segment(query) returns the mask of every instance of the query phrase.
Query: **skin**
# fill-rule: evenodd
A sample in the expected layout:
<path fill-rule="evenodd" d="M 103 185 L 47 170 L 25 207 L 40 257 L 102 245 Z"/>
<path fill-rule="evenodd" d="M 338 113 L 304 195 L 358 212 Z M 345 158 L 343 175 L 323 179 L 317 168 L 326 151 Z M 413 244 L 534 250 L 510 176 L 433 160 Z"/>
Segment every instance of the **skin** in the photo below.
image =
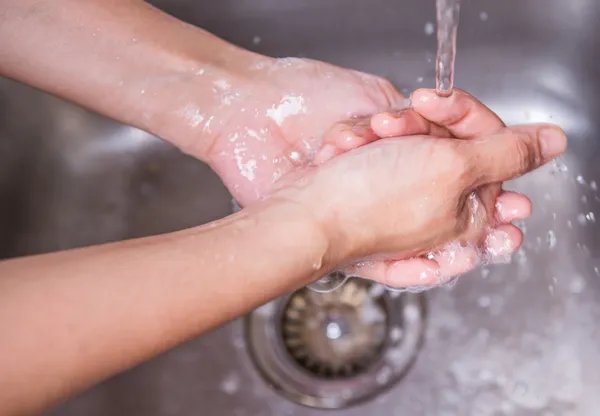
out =
<path fill-rule="evenodd" d="M 310 60 L 269 58 L 240 49 L 200 29 L 177 20 L 139 0 L 61 0 L 50 3 L 46 0 L 0 1 L 0 73 L 80 104 L 107 116 L 153 133 L 207 163 L 217 172 L 233 195 L 244 207 L 272 193 L 278 179 L 289 174 L 380 138 L 429 133 L 443 137 L 457 137 L 435 118 L 435 108 L 422 115 L 417 111 L 393 112 L 406 106 L 405 98 L 386 79 Z M 453 265 L 442 263 L 441 276 L 447 277 L 468 271 L 476 265 L 473 249 L 455 248 L 439 252 L 438 257 L 459 257 Z M 498 206 L 508 206 L 513 219 L 529 216 L 530 204 L 526 197 L 498 194 Z M 373 272 L 369 269 L 355 267 L 353 272 L 380 282 L 383 278 L 382 272 Z M 427 262 L 409 262 L 406 269 L 413 275 L 427 272 Z M 491 112 L 488 119 L 496 130 L 504 125 Z M 507 246 L 517 249 L 520 243 L 517 233 L 509 233 L 508 238 L 516 237 Z M 469 110 L 469 106 L 454 106 L 454 118 Z M 481 241 L 471 241 L 470 245 L 486 250 Z"/>
<path fill-rule="evenodd" d="M 530 171 L 564 152 L 567 140 L 561 129 L 547 124 L 506 128 L 490 110 L 462 91 L 443 101 L 425 90 L 412 95 L 413 108 L 399 113 L 405 100 L 386 80 L 317 62 L 300 60 L 275 60 L 241 50 L 197 28 L 184 24 L 139 1 L 112 0 L 0 1 L 0 72 L 162 137 L 211 165 L 246 209 L 223 220 L 171 234 L 0 262 L 0 331 L 7 342 L 0 343 L 0 414 L 34 414 L 89 386 L 247 312 L 266 301 L 307 284 L 342 264 L 368 277 L 394 286 L 431 285 L 473 265 L 467 249 L 459 252 L 467 262 L 456 263 L 445 257 L 449 241 L 468 242 L 470 248 L 514 251 L 522 237 L 509 221 L 529 214 L 530 206 L 521 196 L 501 193 L 500 183 Z M 489 236 L 502 232 L 503 244 L 495 249 Z M 497 203 L 508 208 L 498 212 Z"/>
<path fill-rule="evenodd" d="M 63 398 L 198 335 L 281 294 L 305 285 L 338 265 L 385 253 L 395 253 L 392 258 L 413 257 L 447 241 L 480 232 L 480 221 L 471 222 L 472 211 L 464 195 L 531 170 L 563 152 L 567 141 L 561 130 L 548 124 L 512 128 L 470 140 L 444 139 L 423 135 L 383 139 L 340 156 L 328 163 L 308 169 L 303 176 L 292 180 L 268 198 L 220 221 L 176 233 L 51 254 L 0 262 L 0 332 L 7 341 L 0 346 L 0 384 L 0 412 L 4 414 L 29 414 L 39 412 Z M 385 283 L 396 284 L 404 277 L 395 273 L 394 262 L 385 261 Z M 433 273 L 422 283 L 433 284 L 436 277 Z M 430 209 L 421 209 L 425 199 Z M 497 158 L 498 151 L 509 157 Z M 427 170 L 428 163 L 439 168 Z M 416 170 L 419 176 L 408 175 Z"/>
<path fill-rule="evenodd" d="M 365 261 L 347 268 L 347 272 L 375 280 L 392 282 L 392 286 L 400 287 L 437 285 L 446 282 L 455 276 L 469 271 L 483 261 L 494 262 L 512 254 L 521 244 L 523 236 L 520 230 L 510 223 L 515 220 L 527 218 L 531 213 L 531 203 L 527 197 L 513 192 L 503 192 L 500 182 L 481 189 L 470 195 L 479 204 L 478 233 L 471 233 L 462 239 L 460 244 L 453 242 L 423 257 L 406 260 L 381 262 Z M 468 140 L 499 131 L 505 127 L 499 117 L 466 92 L 457 89 L 450 97 L 441 98 L 431 90 L 418 90 L 411 97 L 412 107 L 398 112 L 384 112 L 371 117 L 338 123 L 331 128 L 315 158 L 316 163 L 323 163 L 338 155 L 385 137 L 392 137 L 400 130 L 407 134 L 426 132 L 435 137 Z M 345 132 L 355 124 L 366 125 L 369 133 L 349 141 Z M 390 272 L 398 278 L 388 278 Z M 429 279 L 433 273 L 435 280 Z"/>

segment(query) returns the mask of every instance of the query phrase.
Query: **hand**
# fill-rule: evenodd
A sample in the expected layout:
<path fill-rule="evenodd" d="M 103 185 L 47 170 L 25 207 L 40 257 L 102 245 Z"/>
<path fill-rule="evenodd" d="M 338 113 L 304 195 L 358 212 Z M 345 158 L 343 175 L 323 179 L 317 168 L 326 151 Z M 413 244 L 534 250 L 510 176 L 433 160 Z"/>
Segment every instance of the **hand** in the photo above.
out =
<path fill-rule="evenodd" d="M 440 124 L 463 140 L 440 138 L 433 135 L 383 139 L 344 154 L 308 171 L 298 179 L 290 179 L 290 188 L 279 191 L 275 196 L 293 200 L 307 207 L 330 238 L 333 257 L 346 265 L 361 259 L 386 259 L 386 262 L 360 263 L 356 268 L 361 276 L 394 286 L 434 285 L 448 275 L 460 273 L 452 258 L 443 254 L 434 258 L 418 257 L 441 250 L 449 241 L 462 242 L 471 262 L 467 266 L 471 267 L 477 256 L 477 246 L 497 255 L 512 251 L 522 238 L 519 229 L 507 223 L 515 213 L 511 212 L 499 215 L 495 205 L 501 182 L 531 171 L 562 153 L 566 146 L 566 137 L 560 128 L 549 125 L 537 125 L 498 129 L 491 119 L 492 113 L 474 105 L 476 101 L 463 93 L 448 101 L 436 101 L 430 93 L 422 91 L 413 95 L 415 110 L 425 113 L 437 107 Z M 500 199 L 509 203 L 515 194 L 505 194 Z M 471 110 L 456 118 L 460 111 L 460 105 Z M 506 223 L 497 227 L 493 233 L 489 233 L 499 222 Z M 416 257 L 408 261 L 397 261 Z"/>
<path fill-rule="evenodd" d="M 399 112 L 377 114 L 369 120 L 374 137 L 393 137 L 397 131 L 424 133 L 439 137 L 451 137 L 468 140 L 483 134 L 488 134 L 498 131 L 504 127 L 502 121 L 490 110 L 466 92 L 457 89 L 450 98 L 440 98 L 431 90 L 419 90 L 413 94 L 413 107 Z M 491 185 L 480 191 L 487 193 L 489 199 L 497 198 L 490 217 L 495 217 L 495 223 L 490 225 L 490 229 L 483 246 L 476 241 L 469 241 L 468 245 L 452 242 L 442 249 L 428 255 L 440 263 L 439 282 L 442 283 L 457 275 L 469 272 L 482 261 L 491 262 L 506 262 L 522 243 L 522 233 L 510 223 L 514 220 L 527 218 L 531 213 L 531 203 L 526 196 L 512 192 L 502 192 L 501 183 Z M 322 148 L 317 152 L 316 159 L 320 164 L 329 159 L 335 154 L 340 154 L 367 143 L 367 141 L 354 141 L 350 146 L 344 142 L 340 143 L 335 134 L 327 134 Z M 350 266 L 346 272 L 367 277 L 373 274 L 379 275 L 386 266 L 384 262 L 363 262 L 358 266 Z M 426 274 L 428 269 L 424 263 L 407 260 L 402 262 L 394 262 L 394 268 L 398 274 L 402 269 L 407 276 Z M 335 132 L 345 130 L 343 122 L 331 129 Z"/>
<path fill-rule="evenodd" d="M 252 82 L 235 85 L 216 85 L 222 96 L 212 121 L 207 129 L 214 137 L 206 158 L 211 166 L 220 176 L 234 197 L 244 206 L 270 193 L 275 182 L 291 171 L 310 163 L 325 131 L 336 122 L 358 116 L 370 115 L 385 110 L 403 108 L 405 98 L 387 80 L 374 76 L 336 67 L 322 62 L 292 58 L 274 60 L 262 58 L 250 67 L 253 73 Z M 344 134 L 346 139 L 351 142 L 363 135 L 371 136 L 367 120 L 359 125 L 350 126 Z"/>

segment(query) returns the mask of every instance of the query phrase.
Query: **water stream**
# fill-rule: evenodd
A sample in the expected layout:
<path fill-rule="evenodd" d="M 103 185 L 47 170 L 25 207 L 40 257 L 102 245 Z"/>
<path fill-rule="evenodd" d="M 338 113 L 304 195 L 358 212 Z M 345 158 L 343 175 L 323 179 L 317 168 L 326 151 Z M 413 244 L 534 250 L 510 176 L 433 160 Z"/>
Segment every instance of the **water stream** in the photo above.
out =
<path fill-rule="evenodd" d="M 437 12 L 437 36 L 438 46 L 436 64 L 436 91 L 438 95 L 446 97 L 451 95 L 453 89 L 454 79 L 454 72 L 456 52 L 456 42 L 460 8 L 460 0 L 436 0 Z"/>

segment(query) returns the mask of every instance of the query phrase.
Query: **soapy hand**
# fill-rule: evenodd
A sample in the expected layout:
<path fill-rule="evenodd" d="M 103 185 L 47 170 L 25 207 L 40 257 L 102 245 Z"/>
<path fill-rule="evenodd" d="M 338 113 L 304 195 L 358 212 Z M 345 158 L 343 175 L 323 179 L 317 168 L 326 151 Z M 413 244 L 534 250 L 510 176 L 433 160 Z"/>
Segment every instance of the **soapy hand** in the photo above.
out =
<path fill-rule="evenodd" d="M 214 137 L 208 159 L 234 196 L 244 206 L 270 194 L 279 179 L 291 173 L 298 175 L 313 162 L 319 164 L 345 152 L 382 138 L 418 134 L 466 139 L 498 130 L 504 125 L 491 111 L 466 93 L 458 92 L 451 98 L 438 101 L 434 94 L 424 95 L 415 102 L 412 109 L 406 109 L 406 99 L 387 81 L 378 77 L 332 66 L 325 63 L 302 59 L 289 58 L 276 60 L 259 60 L 254 66 L 254 81 L 249 85 L 215 85 L 226 103 L 210 125 L 210 130 Z M 524 218 L 530 214 L 531 206 L 526 197 L 512 193 L 501 193 L 501 185 L 491 186 L 488 193 L 498 198 L 490 209 L 496 211 L 494 216 L 498 232 L 490 234 L 490 241 L 495 241 L 496 248 L 490 247 L 488 251 L 502 258 L 519 247 L 522 239 L 520 232 L 509 223 L 513 220 Z M 439 273 L 443 280 L 473 269 L 481 257 L 472 243 L 470 248 L 454 244 L 448 249 L 434 254 L 441 264 Z M 384 263 L 370 263 L 354 266 L 352 272 L 365 277 L 380 274 Z M 410 260 L 394 264 L 397 270 L 404 269 L 407 276 L 423 273 L 423 262 Z M 425 101 L 430 95 L 431 101 Z"/>
<path fill-rule="evenodd" d="M 561 154 L 566 149 L 566 137 L 560 128 L 550 125 L 535 125 L 502 128 L 496 117 L 465 93 L 458 93 L 448 100 L 436 99 L 432 91 L 418 91 L 413 96 L 415 110 L 424 113 L 435 108 L 439 124 L 435 129 L 440 132 L 444 129 L 461 139 L 422 134 L 378 140 L 340 155 L 317 167 L 310 168 L 297 177 L 289 176 L 279 182 L 283 189 L 273 195 L 305 206 L 330 239 L 331 257 L 344 264 L 354 264 L 351 268 L 356 274 L 394 287 L 433 286 L 472 267 L 481 256 L 492 258 L 509 254 L 520 244 L 522 236 L 517 228 L 509 224 L 511 218 L 528 215 L 529 205 L 526 201 L 524 211 L 521 197 L 514 194 L 502 194 L 499 202 L 506 207 L 516 202 L 515 209 L 497 209 L 500 183 L 533 170 Z M 448 242 L 454 246 L 448 250 Z"/>
<path fill-rule="evenodd" d="M 438 283 L 442 283 L 457 275 L 468 272 L 481 262 L 501 262 L 507 260 L 511 254 L 521 246 L 522 235 L 519 229 L 511 225 L 511 221 L 528 217 L 531 213 L 531 202 L 523 195 L 512 192 L 502 192 L 501 182 L 482 187 L 470 195 L 471 203 L 476 205 L 479 210 L 486 210 L 486 220 L 481 224 L 482 232 L 471 240 L 447 243 L 443 248 L 428 254 L 429 260 L 435 260 L 439 266 L 436 273 Z M 468 140 L 499 131 L 505 127 L 503 123 L 494 113 L 473 97 L 464 91 L 456 90 L 450 98 L 439 98 L 433 90 L 419 90 L 412 94 L 412 108 L 396 112 L 381 113 L 366 119 L 375 138 L 395 137 L 401 131 L 405 133 L 426 133 L 435 137 Z M 431 264 L 418 259 L 409 260 L 391 262 L 363 262 L 348 268 L 348 272 L 364 277 L 378 279 L 392 264 L 395 275 L 403 275 L 406 281 L 417 282 L 415 276 L 426 276 Z M 368 143 L 358 140 L 350 144 L 341 142 L 336 133 L 347 129 L 345 121 L 335 125 L 326 136 L 321 149 L 317 152 L 315 160 L 319 163 L 323 163 L 333 157 Z M 426 284 L 418 282 L 419 287 Z M 481 200 L 488 202 L 480 205 Z"/>
<path fill-rule="evenodd" d="M 211 120 L 209 128 L 214 138 L 206 159 L 222 179 L 236 200 L 243 205 L 247 205 L 271 193 L 274 183 L 288 173 L 312 163 L 315 152 L 321 144 L 323 133 L 338 121 L 405 107 L 405 97 L 388 81 L 382 78 L 312 60 L 289 58 L 273 60 L 262 57 L 252 68 L 253 74 L 252 83 L 236 85 L 217 85 L 216 89 L 221 90 L 223 100 L 227 101 Z M 361 122 L 347 127 L 346 131 L 335 133 L 341 142 L 345 141 L 349 144 L 374 140 L 374 134 L 368 126 L 368 119 L 360 118 Z M 404 134 L 403 127 L 394 131 L 396 135 Z"/>

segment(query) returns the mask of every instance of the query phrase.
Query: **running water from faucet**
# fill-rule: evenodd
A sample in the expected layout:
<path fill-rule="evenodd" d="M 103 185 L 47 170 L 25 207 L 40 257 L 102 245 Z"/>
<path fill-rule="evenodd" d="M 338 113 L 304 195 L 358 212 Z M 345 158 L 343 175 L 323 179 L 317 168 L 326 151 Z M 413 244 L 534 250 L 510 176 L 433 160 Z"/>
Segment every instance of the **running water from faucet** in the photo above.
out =
<path fill-rule="evenodd" d="M 459 20 L 460 0 L 436 0 L 437 14 L 437 34 L 438 46 L 436 64 L 436 93 L 440 96 L 447 97 L 452 94 L 454 79 L 454 71 L 456 52 L 456 39 Z"/>

